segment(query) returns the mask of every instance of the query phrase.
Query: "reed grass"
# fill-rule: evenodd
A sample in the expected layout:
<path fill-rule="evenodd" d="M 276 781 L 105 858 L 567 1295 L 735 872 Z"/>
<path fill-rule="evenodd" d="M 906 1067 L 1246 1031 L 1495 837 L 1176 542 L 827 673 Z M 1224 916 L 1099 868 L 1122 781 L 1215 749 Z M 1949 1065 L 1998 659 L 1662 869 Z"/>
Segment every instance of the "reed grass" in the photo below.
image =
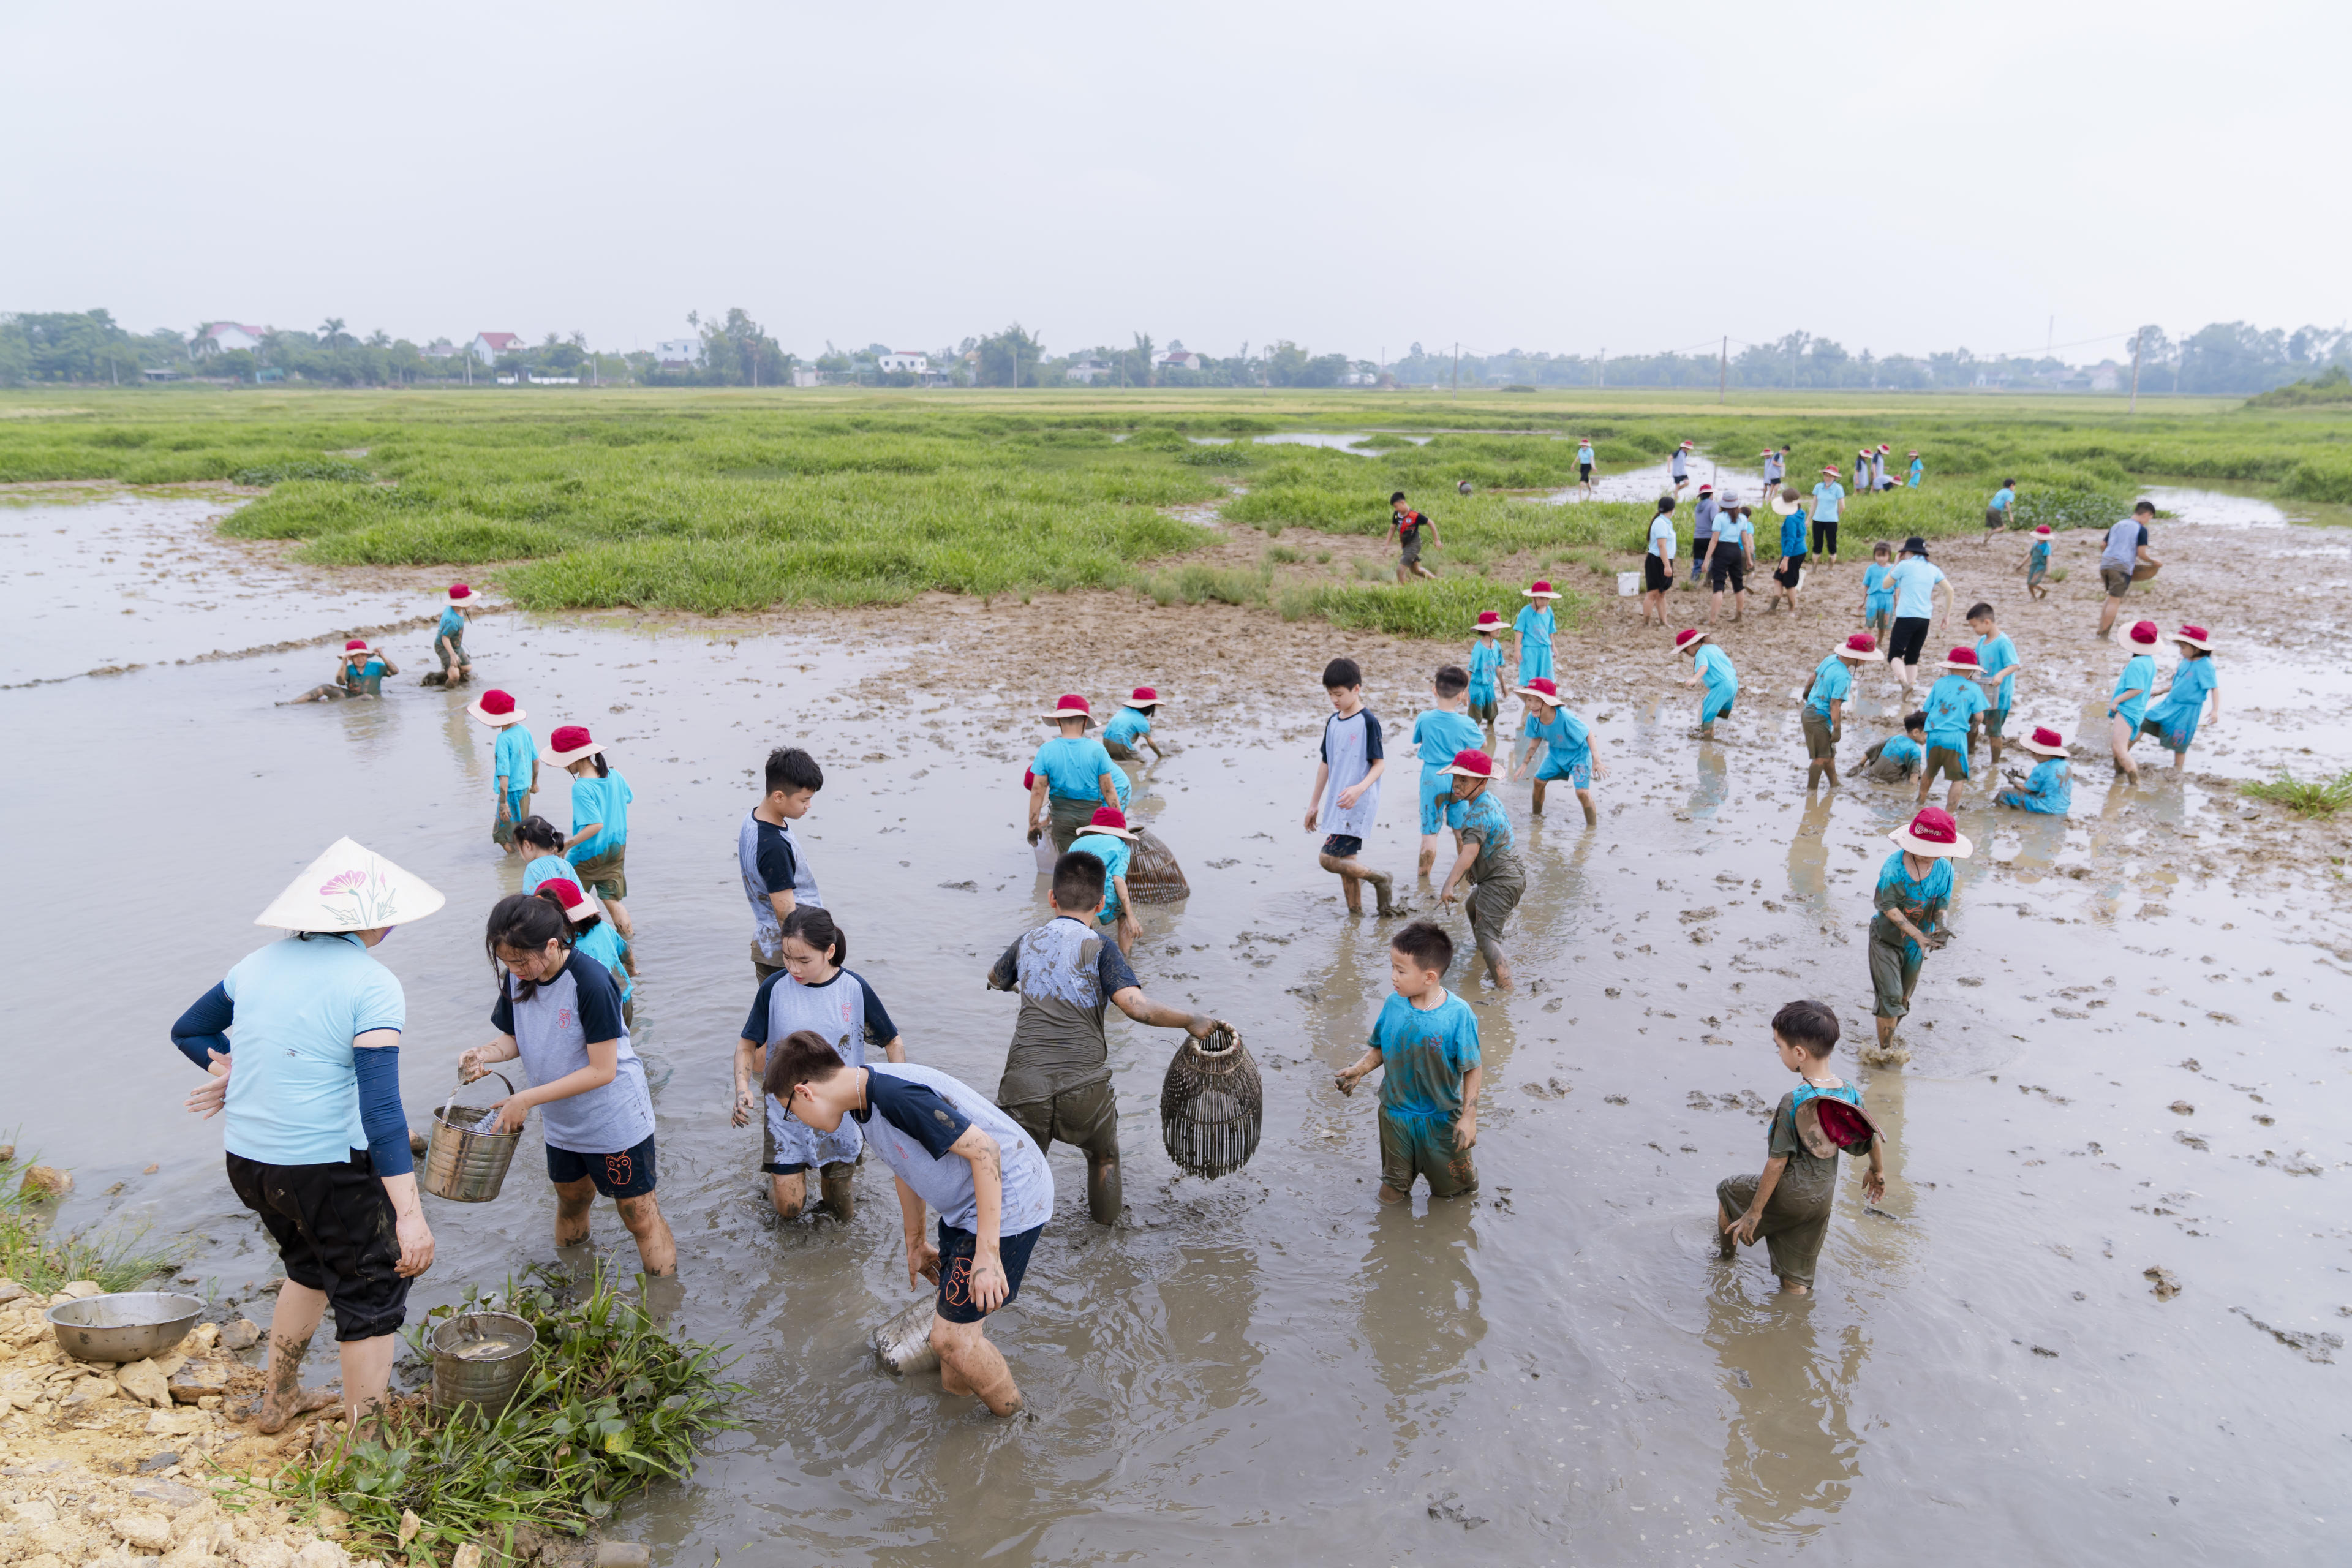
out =
<path fill-rule="evenodd" d="M 2299 779 L 2290 771 L 2283 768 L 2275 779 L 2242 784 L 2241 795 L 2282 805 L 2298 816 L 2326 817 L 2352 805 L 2352 769 L 2323 779 Z"/>

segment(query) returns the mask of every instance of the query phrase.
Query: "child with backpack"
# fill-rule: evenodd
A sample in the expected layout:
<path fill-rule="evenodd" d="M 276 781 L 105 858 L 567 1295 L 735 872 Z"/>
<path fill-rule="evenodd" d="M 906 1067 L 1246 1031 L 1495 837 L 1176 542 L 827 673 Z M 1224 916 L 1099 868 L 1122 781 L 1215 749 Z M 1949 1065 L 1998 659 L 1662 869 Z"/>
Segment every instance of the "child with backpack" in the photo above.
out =
<path fill-rule="evenodd" d="M 1759 1175 L 1727 1178 L 1717 1187 L 1719 1251 L 1724 1258 L 1735 1257 L 1734 1247 L 1764 1241 L 1783 1294 L 1809 1295 L 1834 1205 L 1840 1152 L 1869 1159 L 1864 1180 L 1865 1200 L 1874 1204 L 1885 1196 L 1885 1172 L 1881 1136 L 1862 1102 L 1861 1092 L 1831 1071 L 1830 1059 L 1841 1037 L 1837 1015 L 1822 1002 L 1801 999 L 1780 1007 L 1770 1026 L 1782 1067 L 1801 1079 L 1798 1086 L 1780 1099 L 1769 1123 L 1767 1161 Z"/>

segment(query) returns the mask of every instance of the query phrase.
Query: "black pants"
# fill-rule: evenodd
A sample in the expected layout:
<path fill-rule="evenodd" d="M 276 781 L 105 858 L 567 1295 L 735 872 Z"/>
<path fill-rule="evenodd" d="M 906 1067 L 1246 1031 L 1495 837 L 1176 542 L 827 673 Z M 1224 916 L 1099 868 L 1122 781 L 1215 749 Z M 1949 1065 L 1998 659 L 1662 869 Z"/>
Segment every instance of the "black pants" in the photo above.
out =
<path fill-rule="evenodd" d="M 353 1150 L 345 1163 L 273 1166 L 230 1152 L 225 1156 L 229 1181 L 240 1202 L 257 1214 L 277 1247 L 289 1280 L 326 1295 L 335 1315 L 337 1342 L 344 1342 L 395 1333 L 403 1323 L 410 1281 L 395 1272 L 400 1255 L 395 1213 L 366 1151 Z"/>
<path fill-rule="evenodd" d="M 1834 519 L 1826 520 L 1815 518 L 1813 528 L 1813 554 L 1834 555 L 1838 550 L 1838 539 L 1839 521 Z"/>
<path fill-rule="evenodd" d="M 1894 620 L 1888 647 L 1889 663 L 1898 660 L 1908 666 L 1916 667 L 1923 650 L 1932 617 L 1898 617 Z"/>

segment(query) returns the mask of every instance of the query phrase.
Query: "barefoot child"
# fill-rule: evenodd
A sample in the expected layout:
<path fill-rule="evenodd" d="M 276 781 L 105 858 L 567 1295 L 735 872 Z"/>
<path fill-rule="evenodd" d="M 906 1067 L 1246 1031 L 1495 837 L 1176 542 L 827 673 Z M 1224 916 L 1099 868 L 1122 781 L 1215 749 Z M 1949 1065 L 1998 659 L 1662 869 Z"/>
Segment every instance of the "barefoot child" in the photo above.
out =
<path fill-rule="evenodd" d="M 1865 752 L 1862 770 L 1866 776 L 1877 782 L 1891 783 L 1908 781 L 1925 765 L 1924 740 L 1927 717 L 1923 710 L 1905 715 L 1903 732 L 1882 739 Z"/>
<path fill-rule="evenodd" d="M 1595 456 L 1591 437 L 1580 437 L 1577 454 L 1580 488 L 1586 500 L 1593 497 L 1593 473 Z"/>
<path fill-rule="evenodd" d="M 1032 780 L 1027 839 L 1034 846 L 1049 830 L 1057 852 L 1066 852 L 1069 844 L 1101 804 L 1126 804 L 1127 781 L 1103 745 L 1085 734 L 1094 722 L 1087 698 L 1077 694 L 1064 694 L 1043 720 L 1056 726 L 1058 735 L 1042 743 L 1031 764 Z"/>
<path fill-rule="evenodd" d="M 1538 580 L 1522 595 L 1531 601 L 1517 613 L 1514 624 L 1516 685 L 1538 675 L 1553 675 L 1553 640 L 1557 626 L 1551 603 L 1560 597 L 1549 581 Z"/>
<path fill-rule="evenodd" d="M 1348 1094 L 1374 1068 L 1383 1068 L 1378 1120 L 1381 1157 L 1380 1203 L 1406 1203 L 1417 1176 L 1426 1178 L 1433 1199 L 1475 1194 L 1478 1181 L 1471 1152 L 1476 1139 L 1477 1100 L 1483 1078 L 1475 1013 L 1442 984 L 1454 950 L 1449 937 L 1436 925 L 1418 921 L 1406 925 L 1391 942 L 1391 990 L 1359 1060 L 1337 1075 L 1337 1088 Z"/>
<path fill-rule="evenodd" d="M 497 1131 L 520 1133 L 533 1108 L 541 1108 L 547 1172 L 557 1194 L 554 1242 L 561 1248 L 587 1241 L 593 1202 L 599 1194 L 615 1200 L 622 1222 L 635 1238 L 644 1273 L 666 1277 L 676 1270 L 676 1242 L 658 1208 L 655 1121 L 643 1068 L 631 1047 L 617 990 L 605 968 L 577 954 L 562 910 L 552 899 L 515 893 L 500 900 L 490 913 L 485 941 L 499 979 L 499 994 L 490 1018 L 499 1038 L 464 1053 L 457 1067 L 462 1079 L 471 1083 L 500 1062 L 520 1058 L 532 1085 L 495 1102 Z"/>
<path fill-rule="evenodd" d="M 2028 552 L 2024 563 L 2029 594 L 2036 600 L 2046 598 L 2049 591 L 2043 584 L 2050 570 L 2053 535 L 2051 526 L 2045 523 L 2036 527 L 2034 542 Z"/>
<path fill-rule="evenodd" d="M 865 1142 L 855 1121 L 821 1135 L 753 1087 L 765 1077 L 771 1048 L 803 1031 L 814 1034 L 851 1068 L 866 1066 L 868 1046 L 879 1046 L 891 1064 L 905 1062 L 904 1041 L 878 995 L 863 976 L 845 969 L 846 942 L 829 911 L 812 903 L 795 908 L 781 923 L 782 967 L 762 979 L 735 1048 L 733 1126 L 745 1126 L 765 1103 L 761 1171 L 768 1176 L 772 1207 L 781 1219 L 796 1219 L 808 1207 L 808 1171 L 817 1168 L 821 1203 L 836 1222 L 850 1223 L 854 1207 L 852 1179 Z"/>
<path fill-rule="evenodd" d="M 1507 629 L 1496 611 L 1480 611 L 1474 628 L 1475 634 L 1466 666 L 1468 679 L 1466 714 L 1483 727 L 1486 749 L 1494 751 L 1499 700 L 1498 674 L 1503 656 L 1498 636 Z"/>
<path fill-rule="evenodd" d="M 425 685 L 454 688 L 465 685 L 470 676 L 470 660 L 462 643 L 467 617 L 478 607 L 481 597 L 463 583 L 452 584 L 436 626 L 434 647 L 441 666 L 439 673 L 423 678 Z"/>
<path fill-rule="evenodd" d="M 1408 583 L 1415 576 L 1434 579 L 1437 574 L 1421 563 L 1423 546 L 1421 536 L 1425 529 L 1432 545 L 1443 544 L 1436 528 L 1430 519 L 1407 506 L 1404 491 L 1397 491 L 1391 495 L 1392 530 L 1402 548 L 1396 578 L 1400 584 Z"/>
<path fill-rule="evenodd" d="M 619 994 L 624 1026 L 634 1027 L 632 962 L 627 944 L 620 939 L 592 898 L 573 881 L 561 875 L 548 878 L 528 892 L 551 900 L 563 911 L 577 955 L 607 969 Z"/>
<path fill-rule="evenodd" d="M 625 777 L 609 766 L 601 743 L 593 742 L 586 726 L 568 725 L 553 731 L 546 760 L 572 774 L 568 857 L 577 881 L 598 897 L 621 938 L 633 942 L 635 929 L 624 904 L 627 890 L 625 862 L 628 831 L 628 807 L 635 797 Z"/>
<path fill-rule="evenodd" d="M 769 753 L 764 765 L 764 795 L 740 825 L 738 843 L 739 873 L 756 924 L 750 952 L 757 981 L 763 983 L 783 967 L 782 921 L 801 907 L 823 907 L 824 902 L 803 844 L 793 830 L 793 824 L 804 817 L 824 784 L 823 769 L 809 752 L 800 748 L 775 748 Z"/>
<path fill-rule="evenodd" d="M 1999 770 L 2005 744 L 2004 730 L 2014 702 L 2015 680 L 2021 668 L 2013 640 L 1999 630 L 1991 604 L 1979 601 L 1967 611 L 1967 623 L 1976 637 L 1974 650 L 1985 680 L 1998 680 L 1990 699 L 1991 705 L 1983 718 L 1983 732 L 1989 742 L 1990 767 Z"/>
<path fill-rule="evenodd" d="M 1969 856 L 1973 847 L 1947 812 L 1930 806 L 1917 812 L 1909 825 L 1887 835 L 1899 847 L 1882 866 L 1874 895 L 1876 912 L 1870 926 L 1868 953 L 1879 1052 L 1890 1054 L 1897 1020 L 1907 1014 L 1927 950 L 1941 950 L 1950 939 L 1942 923 L 1955 884 L 1951 858 Z"/>
<path fill-rule="evenodd" d="M 1511 970 L 1500 944 L 1508 917 L 1525 893 L 1525 872 L 1514 851 L 1514 833 L 1500 803 L 1491 790 L 1495 766 L 1487 752 L 1465 749 L 1444 772 L 1451 777 L 1454 796 L 1446 816 L 1462 847 L 1438 894 L 1441 907 L 1452 901 L 1465 878 L 1474 889 L 1465 903 L 1475 943 L 1495 984 L 1507 989 L 1511 985 Z"/>
<path fill-rule="evenodd" d="M 1914 449 L 1908 453 L 1909 460 L 1907 488 L 1916 489 L 1920 488 L 1924 476 L 1924 463 L 1918 451 Z"/>
<path fill-rule="evenodd" d="M 1361 883 L 1370 881 L 1375 889 L 1377 912 L 1384 917 L 1397 912 L 1391 875 L 1367 867 L 1359 859 L 1364 837 L 1376 822 L 1385 760 L 1380 721 L 1362 700 L 1360 670 L 1354 661 L 1342 658 L 1329 661 L 1322 679 L 1335 712 L 1325 721 L 1314 788 L 1303 823 L 1310 834 L 1321 824 L 1327 834 L 1318 855 L 1318 865 L 1340 877 L 1346 906 L 1351 914 L 1362 913 Z"/>
<path fill-rule="evenodd" d="M 940 1358 L 942 1391 L 955 1397 L 979 1396 L 998 1417 L 1017 1414 L 1023 1402 L 1010 1369 L 985 1336 L 985 1318 L 1016 1298 L 1033 1248 L 1054 1208 L 1054 1183 L 1042 1152 L 1022 1130 L 969 1085 L 928 1067 L 904 1063 L 849 1068 L 824 1037 L 804 1030 L 787 1037 L 771 1053 L 761 1085 L 767 1100 L 819 1136 L 835 1134 L 848 1118 L 896 1177 L 910 1288 L 929 1280 L 938 1289 L 929 1344 Z M 939 1213 L 936 1247 L 922 1235 L 927 1208 Z"/>
<path fill-rule="evenodd" d="M 1894 552 L 1891 542 L 1880 541 L 1874 544 L 1871 562 L 1865 568 L 1863 578 L 1862 620 L 1870 632 L 1883 647 L 1891 638 L 1895 600 L 1893 584 Z"/>
<path fill-rule="evenodd" d="M 1768 612 L 1776 612 L 1784 596 L 1792 614 L 1799 608 L 1798 593 L 1807 558 L 1807 513 L 1802 500 L 1793 486 L 1784 486 L 1770 501 L 1770 509 L 1780 520 L 1779 546 L 1780 564 L 1770 577 L 1776 586 L 1768 603 Z"/>
<path fill-rule="evenodd" d="M 1764 1240 L 1784 1294 L 1809 1294 L 1834 1205 L 1839 1152 L 1869 1156 L 1864 1194 L 1873 1204 L 1884 1196 L 1885 1182 L 1881 1142 L 1856 1089 L 1831 1071 L 1831 1058 L 1841 1034 L 1836 1014 L 1824 1003 L 1807 1000 L 1787 1004 L 1773 1016 L 1772 1032 L 1782 1067 L 1801 1077 L 1800 1086 L 1781 1098 L 1769 1124 L 1767 1162 L 1759 1176 L 1728 1178 L 1717 1186 L 1721 1255 L 1731 1258 L 1734 1247 Z"/>
<path fill-rule="evenodd" d="M 2211 659 L 2211 649 L 2206 628 L 2184 624 L 2171 639 L 2183 650 L 2169 683 L 2144 715 L 2140 728 L 2175 754 L 2174 771 L 2182 771 L 2210 694 L 2212 718 L 2218 721 L 2221 712 L 2218 679 Z"/>
<path fill-rule="evenodd" d="M 383 679 L 387 675 L 398 675 L 398 668 L 360 638 L 347 641 L 330 682 L 312 688 L 300 696 L 278 705 L 289 705 L 362 697 L 380 698 Z"/>
<path fill-rule="evenodd" d="M 2155 680 L 2156 669 L 2152 651 L 2160 635 L 2154 622 L 2141 620 L 2131 626 L 2127 635 L 2134 650 L 2118 675 L 2108 710 L 2111 745 L 2116 769 L 2136 784 L 2139 773 L 2129 753 L 2145 718 Z"/>
<path fill-rule="evenodd" d="M 1694 669 L 1681 680 L 1685 686 L 1697 687 L 1704 683 L 1698 732 L 1701 740 L 1712 740 L 1715 721 L 1731 713 L 1738 690 L 1738 675 L 1727 655 L 1710 642 L 1711 634 L 1699 628 L 1685 628 L 1675 636 L 1676 652 L 1693 657 Z"/>
<path fill-rule="evenodd" d="M 1102 741 L 1105 750 L 1115 761 L 1141 761 L 1134 749 L 1139 745 L 1150 749 L 1155 761 L 1164 760 L 1164 752 L 1149 736 L 1160 698 L 1153 687 L 1137 687 L 1105 727 Z"/>
<path fill-rule="evenodd" d="M 1916 804 L 1925 806 L 1937 777 L 1949 779 L 1946 810 L 1958 810 L 1970 775 L 1969 756 L 1973 742 L 1990 703 L 1979 683 L 1980 669 L 1973 648 L 1953 647 L 1940 666 L 1946 673 L 1933 685 L 1922 707 L 1927 718 L 1927 757 L 1918 784 Z"/>
<path fill-rule="evenodd" d="M 1445 822 L 1453 781 L 1444 770 L 1460 752 L 1479 746 L 1482 738 L 1480 727 L 1466 712 L 1472 676 L 1460 667 L 1448 665 L 1436 671 L 1432 689 L 1436 707 L 1417 716 L 1411 736 L 1420 765 L 1418 792 L 1422 844 L 1416 874 L 1425 879 L 1432 873 L 1440 847 L 1454 844 Z"/>
<path fill-rule="evenodd" d="M 1877 658 L 1875 645 L 1869 633 L 1856 633 L 1819 664 L 1802 693 L 1801 724 L 1808 752 L 1808 790 L 1814 788 L 1825 774 L 1832 788 L 1840 784 L 1835 763 L 1835 748 L 1842 737 L 1843 707 L 1853 689 L 1852 665 Z"/>
<path fill-rule="evenodd" d="M 1102 934 L 1112 939 L 1123 954 L 1130 952 L 1141 929 L 1125 880 L 1137 835 L 1129 828 L 1124 814 L 1118 807 L 1099 806 L 1088 826 L 1073 841 L 1070 852 L 1089 854 L 1104 864 L 1104 900 L 1094 918 Z"/>
<path fill-rule="evenodd" d="M 497 731 L 494 751 L 494 816 L 492 838 L 509 856 L 520 853 L 514 828 L 529 813 L 530 797 L 538 788 L 539 756 L 536 740 L 522 721 L 528 717 L 509 693 L 492 688 L 468 705 L 467 711 L 475 720 Z"/>
<path fill-rule="evenodd" d="M 1524 777 L 1531 767 L 1536 770 L 1532 787 L 1531 814 L 1542 816 L 1549 782 L 1565 779 L 1577 795 L 1588 827 L 1597 826 L 1597 811 L 1591 792 L 1592 777 L 1607 773 L 1606 766 L 1592 760 L 1587 723 L 1566 706 L 1554 682 L 1540 678 L 1521 691 L 1542 716 L 1528 730 L 1528 751 L 1512 777 Z M 1540 767 L 1537 767 L 1537 752 L 1545 752 Z"/>
<path fill-rule="evenodd" d="M 2071 807 L 2071 772 L 2063 738 L 2056 731 L 2038 726 L 2016 745 L 2040 758 L 2030 777 L 2021 778 L 2013 768 L 2007 775 L 2018 787 L 1998 791 L 1992 798 L 1995 805 L 2042 815 L 2065 816 Z"/>
<path fill-rule="evenodd" d="M 1990 543 L 1993 537 L 2010 527 L 2016 500 L 2015 479 L 2005 479 L 2000 487 L 1989 500 L 1984 521 L 1983 542 Z"/>

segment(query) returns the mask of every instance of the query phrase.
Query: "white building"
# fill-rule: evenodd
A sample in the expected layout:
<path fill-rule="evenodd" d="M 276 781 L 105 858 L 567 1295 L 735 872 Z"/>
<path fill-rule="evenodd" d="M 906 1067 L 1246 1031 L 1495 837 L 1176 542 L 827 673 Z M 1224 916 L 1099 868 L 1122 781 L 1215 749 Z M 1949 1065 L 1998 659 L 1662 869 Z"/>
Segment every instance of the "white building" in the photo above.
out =
<path fill-rule="evenodd" d="M 877 364 L 879 374 L 912 374 L 919 376 L 929 374 L 929 370 L 927 353 L 909 351 L 893 351 L 877 357 Z"/>
<path fill-rule="evenodd" d="M 468 346 L 467 353 L 483 365 L 493 365 L 499 357 L 507 353 L 523 352 L 527 346 L 519 334 L 508 332 L 479 332 Z"/>
<path fill-rule="evenodd" d="M 1179 344 L 1172 344 L 1170 348 L 1154 357 L 1155 365 L 1164 368 L 1171 368 L 1197 372 L 1202 368 L 1202 358 L 1197 353 L 1184 349 Z"/>
<path fill-rule="evenodd" d="M 1092 384 L 1098 380 L 1108 379 L 1116 374 L 1116 367 L 1106 362 L 1092 357 L 1072 363 L 1066 371 L 1066 379 L 1085 384 Z"/>
<path fill-rule="evenodd" d="M 192 346 L 194 357 L 204 357 L 216 353 L 241 350 L 248 352 L 259 351 L 268 330 L 264 327 L 223 321 L 207 324 Z"/>
<path fill-rule="evenodd" d="M 795 367 L 791 372 L 791 384 L 797 388 L 814 387 L 822 384 L 822 373 L 808 367 Z"/>
<path fill-rule="evenodd" d="M 703 346 L 699 338 L 657 341 L 654 353 L 657 369 L 667 372 L 688 371 L 698 367 L 703 363 Z"/>
<path fill-rule="evenodd" d="M 2110 361 L 2105 362 L 2089 371 L 2089 388 L 2095 392 L 2112 392 L 2117 390 L 2120 383 L 2122 367 Z"/>

